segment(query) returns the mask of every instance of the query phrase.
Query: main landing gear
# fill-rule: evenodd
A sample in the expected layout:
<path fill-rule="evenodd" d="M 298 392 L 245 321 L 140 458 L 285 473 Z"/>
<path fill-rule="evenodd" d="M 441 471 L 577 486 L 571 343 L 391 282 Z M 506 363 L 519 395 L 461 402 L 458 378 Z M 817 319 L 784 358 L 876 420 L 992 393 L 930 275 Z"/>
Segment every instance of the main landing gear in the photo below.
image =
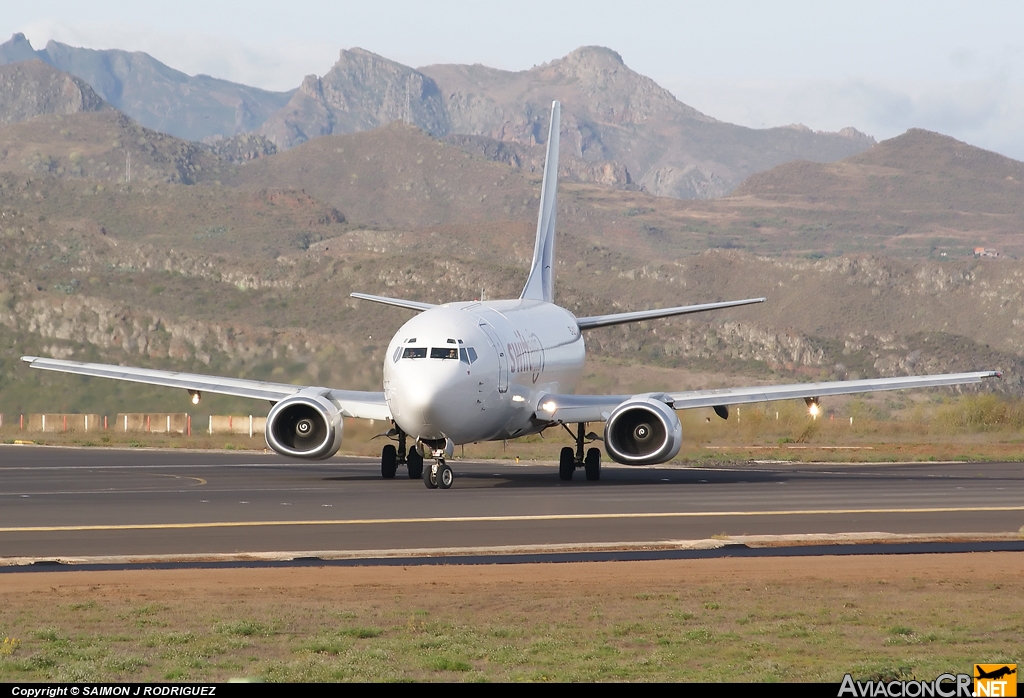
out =
<path fill-rule="evenodd" d="M 576 448 L 568 447 L 561 448 L 559 463 L 559 477 L 563 482 L 572 480 L 574 472 L 577 468 L 584 468 L 587 481 L 600 481 L 601 461 L 601 450 L 597 448 L 591 448 L 584 453 L 585 438 L 598 438 L 593 434 L 585 435 L 585 423 L 579 423 L 575 435 L 564 423 L 563 426 L 576 441 Z"/>
<path fill-rule="evenodd" d="M 393 479 L 396 475 L 399 465 L 407 465 L 409 479 L 417 479 L 421 477 L 423 472 L 423 457 L 415 447 L 407 449 L 407 438 L 405 433 L 396 426 L 398 445 L 388 444 L 383 447 L 381 457 L 381 474 L 384 479 Z"/>

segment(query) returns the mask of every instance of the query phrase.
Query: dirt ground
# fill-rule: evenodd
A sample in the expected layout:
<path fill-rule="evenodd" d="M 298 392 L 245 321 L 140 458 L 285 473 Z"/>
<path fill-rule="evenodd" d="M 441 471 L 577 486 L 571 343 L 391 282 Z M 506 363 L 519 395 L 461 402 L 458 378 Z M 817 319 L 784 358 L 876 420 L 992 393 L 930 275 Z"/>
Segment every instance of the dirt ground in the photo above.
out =
<path fill-rule="evenodd" d="M 329 588 L 334 595 L 347 595 L 372 587 L 406 595 L 433 594 L 440 590 L 480 594 L 511 585 L 553 590 L 568 585 L 581 592 L 597 589 L 606 595 L 630 594 L 638 588 L 672 587 L 683 581 L 691 585 L 737 582 L 750 584 L 826 580 L 837 584 L 916 579 L 925 582 L 962 580 L 995 582 L 1024 575 L 1024 555 L 1017 553 L 957 553 L 949 554 L 798 557 L 586 563 L 556 563 L 497 565 L 382 567 L 318 567 L 275 569 L 153 570 L 105 572 L 43 572 L 3 574 L 0 596 L 6 603 L 25 594 L 53 595 L 55 600 L 82 594 L 95 598 L 146 595 L 174 598 L 184 595 L 200 603 L 207 598 L 245 598 L 252 593 L 266 590 L 296 598 L 317 598 Z"/>
<path fill-rule="evenodd" d="M 14 573 L 0 574 L 0 636 L 17 640 L 7 658 L 0 656 L 0 680 L 224 680 L 242 676 L 291 681 L 381 680 L 644 681 L 840 681 L 846 671 L 862 678 L 931 678 L 945 671 L 970 672 L 972 662 L 1019 662 L 1024 621 L 1024 555 L 1017 553 L 866 556 L 512 565 Z"/>

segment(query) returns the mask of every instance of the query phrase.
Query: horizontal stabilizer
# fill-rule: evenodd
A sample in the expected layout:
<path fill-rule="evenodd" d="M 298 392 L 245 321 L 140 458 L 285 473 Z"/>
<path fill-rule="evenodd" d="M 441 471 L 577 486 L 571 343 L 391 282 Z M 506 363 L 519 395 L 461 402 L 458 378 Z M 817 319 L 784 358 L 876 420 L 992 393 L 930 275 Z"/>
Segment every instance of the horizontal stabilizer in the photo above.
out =
<path fill-rule="evenodd" d="M 583 330 L 668 317 L 734 307 L 763 302 L 767 299 L 763 298 L 758 298 L 669 308 L 577 318 L 577 322 L 579 329 Z"/>
<path fill-rule="evenodd" d="M 350 294 L 351 297 L 359 299 L 393 306 L 412 310 L 421 311 L 428 310 L 436 306 L 428 303 L 392 298 L 354 292 Z"/>

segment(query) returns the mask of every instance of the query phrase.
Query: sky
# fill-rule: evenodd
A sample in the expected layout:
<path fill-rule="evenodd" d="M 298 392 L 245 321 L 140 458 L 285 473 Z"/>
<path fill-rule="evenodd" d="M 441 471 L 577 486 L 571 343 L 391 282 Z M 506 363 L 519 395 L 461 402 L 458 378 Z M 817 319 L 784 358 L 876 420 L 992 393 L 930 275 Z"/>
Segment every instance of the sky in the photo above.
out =
<path fill-rule="evenodd" d="M 967 2 L 861 1 L 694 2 L 653 0 L 523 1 L 499 4 L 476 1 L 336 0 L 245 1 L 181 0 L 162 4 L 123 0 L 0 0 L 0 42 L 20 30 L 40 49 L 51 39 L 77 46 L 144 51 L 172 67 L 275 90 L 295 88 L 305 75 L 327 73 L 341 50 L 358 46 L 415 68 L 434 63 L 477 63 L 509 70 L 522 70 L 561 57 L 581 45 L 602 45 L 616 50 L 630 68 L 655 80 L 682 101 L 717 119 L 757 128 L 799 123 L 830 132 L 850 125 L 881 140 L 915 127 L 930 129 L 1024 161 L 1024 2 L 997 0 Z"/>

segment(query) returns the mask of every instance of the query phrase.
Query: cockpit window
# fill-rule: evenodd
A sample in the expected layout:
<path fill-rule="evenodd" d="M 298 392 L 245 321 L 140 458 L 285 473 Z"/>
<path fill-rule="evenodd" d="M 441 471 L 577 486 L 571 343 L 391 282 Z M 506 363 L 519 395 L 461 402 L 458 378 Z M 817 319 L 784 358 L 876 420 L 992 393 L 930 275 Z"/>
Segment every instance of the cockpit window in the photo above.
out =
<path fill-rule="evenodd" d="M 408 358 L 415 359 L 426 358 L 427 350 L 425 347 L 406 347 L 402 355 L 402 358 Z"/>
<path fill-rule="evenodd" d="M 472 363 L 476 361 L 478 357 L 474 347 L 468 347 L 467 350 L 469 358 L 469 362 Z"/>
<path fill-rule="evenodd" d="M 460 361 L 468 365 L 470 363 L 467 352 L 465 347 L 459 347 L 459 353 Z"/>
<path fill-rule="evenodd" d="M 402 347 L 400 346 L 398 347 L 397 347 L 393 355 L 393 362 L 397 362 L 401 357 L 402 353 Z"/>
<path fill-rule="evenodd" d="M 430 359 L 458 359 L 458 350 L 454 347 L 449 348 L 440 347 L 436 348 L 432 348 L 430 354 Z"/>

